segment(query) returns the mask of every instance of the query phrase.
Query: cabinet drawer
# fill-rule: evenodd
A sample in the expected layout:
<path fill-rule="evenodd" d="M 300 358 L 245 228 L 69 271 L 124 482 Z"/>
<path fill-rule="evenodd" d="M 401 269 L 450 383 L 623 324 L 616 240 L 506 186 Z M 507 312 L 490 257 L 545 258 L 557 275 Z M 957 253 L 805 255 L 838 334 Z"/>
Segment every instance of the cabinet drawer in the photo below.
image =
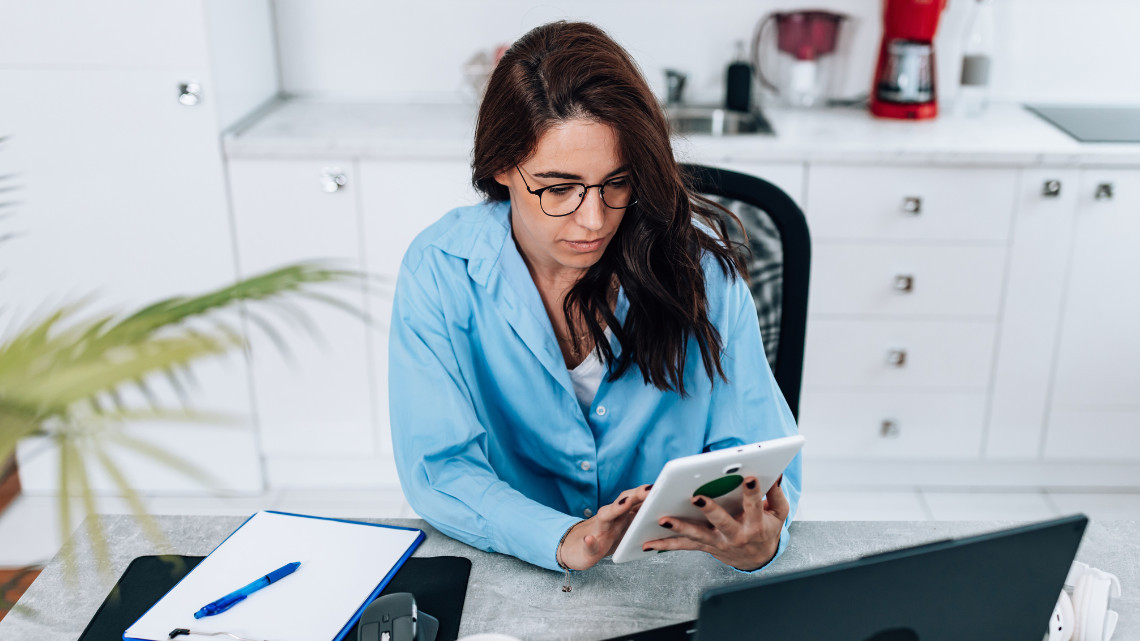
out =
<path fill-rule="evenodd" d="M 1009 236 L 1016 186 L 1016 170 L 987 168 L 968 169 L 920 168 L 889 166 L 856 167 L 812 165 L 809 169 L 807 196 L 807 217 L 814 239 L 958 240 L 977 241 L 1003 241 Z"/>
<path fill-rule="evenodd" d="M 996 327 L 994 322 L 916 322 L 810 319 L 807 331 L 804 364 L 804 387 L 949 388 L 982 390 L 988 387 L 992 365 Z"/>
<path fill-rule="evenodd" d="M 833 459 L 975 459 L 980 457 L 987 397 L 985 393 L 952 394 L 945 393 L 816 392 L 808 390 L 802 395 L 799 425 L 807 440 L 805 456 Z"/>
<path fill-rule="evenodd" d="M 895 245 L 823 243 L 815 244 L 812 269 L 809 309 L 811 314 L 862 314 L 976 316 L 996 317 L 1000 309 L 1006 254 L 1005 247 L 969 246 L 907 247 Z"/>

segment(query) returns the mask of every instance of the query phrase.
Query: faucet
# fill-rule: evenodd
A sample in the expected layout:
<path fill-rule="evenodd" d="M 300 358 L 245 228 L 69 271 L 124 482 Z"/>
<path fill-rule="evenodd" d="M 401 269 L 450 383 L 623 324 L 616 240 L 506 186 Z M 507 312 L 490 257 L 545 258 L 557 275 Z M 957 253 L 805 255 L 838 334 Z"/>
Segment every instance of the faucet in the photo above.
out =
<path fill-rule="evenodd" d="M 685 83 L 687 79 L 687 75 L 679 71 L 672 69 L 665 69 L 666 83 L 666 105 L 672 106 L 679 105 L 683 102 L 683 92 Z"/>

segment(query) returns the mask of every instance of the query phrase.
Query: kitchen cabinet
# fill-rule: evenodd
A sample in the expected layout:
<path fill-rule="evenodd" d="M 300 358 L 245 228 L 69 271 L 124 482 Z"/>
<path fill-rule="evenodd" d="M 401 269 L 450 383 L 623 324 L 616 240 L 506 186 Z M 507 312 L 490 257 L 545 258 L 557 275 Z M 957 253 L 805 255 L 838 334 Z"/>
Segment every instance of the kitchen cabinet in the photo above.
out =
<path fill-rule="evenodd" d="M 982 455 L 985 419 L 997 336 L 1012 211 L 1017 182 L 1015 169 L 809 165 L 806 214 L 813 238 L 813 260 L 800 418 L 801 431 L 814 443 L 813 457 L 844 459 L 978 459 Z"/>
<path fill-rule="evenodd" d="M 1087 169 L 1081 171 L 1077 194 L 1077 207 L 1072 239 L 1071 262 L 1066 283 L 1064 311 L 1061 318 L 1052 393 L 1043 456 L 1048 460 L 1140 460 L 1140 341 L 1136 337 L 1140 313 L 1140 253 L 1135 249 L 1140 235 L 1140 171 Z"/>
<path fill-rule="evenodd" d="M 233 126 L 276 94 L 278 86 L 271 0 L 170 0 L 159 3 L 142 0 L 44 0 L 36 3 L 10 2 L 0 4 L 0 68 L 33 70 L 44 76 L 52 76 L 52 70 L 81 71 L 84 78 L 98 79 L 103 71 L 162 71 L 167 78 L 167 88 L 192 85 L 191 91 L 217 119 L 220 130 Z M 89 110 L 123 108 L 127 104 L 118 102 L 117 87 L 93 82 L 94 91 L 84 91 L 81 83 L 75 87 L 69 99 L 55 107 Z"/>
<path fill-rule="evenodd" d="M 314 157 L 302 159 L 233 158 L 229 164 L 239 270 L 243 276 L 292 261 L 326 259 L 369 275 L 357 291 L 341 288 L 340 298 L 362 309 L 364 319 L 318 303 L 304 305 L 312 328 L 296 328 L 281 335 L 293 356 L 285 360 L 278 354 L 272 339 L 250 323 L 252 387 L 267 481 L 271 487 L 376 487 L 397 485 L 389 428 L 387 342 L 393 292 L 401 260 L 416 235 L 450 210 L 480 200 L 470 186 L 470 169 L 466 161 L 372 160 L 347 157 Z"/>
<path fill-rule="evenodd" d="M 372 359 L 377 381 L 373 391 L 376 404 L 379 448 L 388 461 L 392 455 L 388 402 L 388 330 L 392 309 L 391 302 L 399 266 L 407 249 L 417 234 L 454 208 L 477 203 L 481 200 L 471 186 L 471 170 L 467 162 L 448 160 L 366 160 L 361 162 L 361 202 L 364 257 L 368 270 L 376 279 L 376 286 L 369 297 L 369 307 L 374 324 L 372 333 Z"/>
<path fill-rule="evenodd" d="M 160 3 L 143 0 L 44 0 L 34 3 L 8 2 L 0 11 L 0 66 L 141 69 L 191 69 L 202 71 L 209 66 L 202 1 L 198 0 L 170 0 Z"/>
<path fill-rule="evenodd" d="M 814 242 L 800 422 L 809 443 L 805 460 L 812 483 L 901 485 L 1114 486 L 1136 478 L 1137 407 L 1127 394 L 1137 386 L 1138 340 L 1115 320 L 1137 317 L 1136 298 L 1127 287 L 1140 276 L 1127 244 L 1138 235 L 1129 213 L 1140 209 L 1131 196 L 1140 177 L 1140 153 L 1134 161 L 1069 141 L 1021 110 L 993 110 L 993 122 L 888 123 L 846 110 L 782 115 L 797 122 L 777 130 L 799 132 L 783 139 L 695 141 L 685 160 L 760 176 L 782 188 L 804 207 Z M 414 236 L 449 210 L 478 200 L 469 187 L 469 107 L 435 105 L 422 114 L 409 105 L 350 105 L 316 101 L 287 101 L 262 121 L 224 142 L 235 161 L 280 160 L 352 163 L 360 239 L 359 261 L 378 280 L 365 297 L 373 327 L 365 334 L 371 370 L 376 449 L 343 456 L 275 453 L 264 460 L 271 485 L 394 483 L 387 406 L 387 336 L 392 289 L 401 258 Z M 1113 182 L 1113 200 L 1093 197 L 1102 182 Z M 1117 162 L 1117 169 L 1096 169 L 1092 156 Z"/>
<path fill-rule="evenodd" d="M 0 224 L 0 231 L 19 234 L 0 251 L 1 292 L 10 319 L 24 320 L 54 306 L 92 296 L 89 313 L 123 310 L 177 294 L 198 293 L 232 283 L 235 277 L 232 233 L 219 140 L 222 130 L 276 93 L 276 73 L 270 40 L 271 24 L 268 2 L 176 2 L 159 10 L 144 2 L 113 2 L 51 2 L 57 12 L 42 4 L 6 3 L 0 9 L 0 133 L 11 138 L 0 152 L 3 170 L 19 176 L 18 206 Z M 249 378 L 245 359 L 240 354 L 196 366 L 191 408 L 230 416 L 236 425 L 188 425 L 135 421 L 126 430 L 197 465 L 217 481 L 209 488 L 134 452 L 112 449 L 131 483 L 145 492 L 259 491 L 263 485 L 260 455 L 250 415 Z M 32 438 L 19 447 L 21 482 L 28 492 L 54 491 L 57 483 L 53 446 Z M 155 391 L 167 404 L 179 405 L 175 393 L 158 380 Z M 116 492 L 114 481 L 96 473 L 93 486 L 102 491 Z M 244 88 L 235 95 L 215 83 Z M 166 15 L 151 23 L 156 11 Z"/>
<path fill-rule="evenodd" d="M 816 461 L 937 464 L 1016 460 L 1041 462 L 1045 445 L 1065 436 L 1067 413 L 1050 410 L 1054 349 L 1061 323 L 1062 295 L 1066 287 L 1071 247 L 1096 241 L 1072 239 L 1081 181 L 1094 180 L 1076 170 L 922 167 L 863 167 L 736 162 L 730 168 L 776 180 L 811 206 L 806 211 L 815 239 L 801 422 Z M 395 483 L 388 420 L 387 332 L 392 290 L 403 254 L 414 237 L 451 208 L 479 201 L 469 184 L 469 165 L 459 160 L 344 158 L 283 162 L 235 158 L 231 165 L 240 264 L 247 269 L 246 218 L 277 226 L 285 236 L 268 243 L 292 257 L 326 255 L 343 257 L 377 277 L 365 300 L 373 326 L 364 334 L 370 375 L 362 375 L 358 351 L 352 366 L 315 354 L 305 357 L 322 380 L 307 382 L 304 375 L 281 387 L 278 396 L 328 396 L 321 385 L 337 379 L 353 390 L 356 434 L 374 430 L 352 453 L 335 453 L 336 430 L 310 451 L 301 451 L 310 433 L 299 423 L 280 441 L 267 421 L 262 424 L 268 474 L 272 485 L 322 485 L 333 479 L 350 486 Z M 313 176 L 328 165 L 354 168 L 340 204 L 319 200 Z M 254 358 L 255 398 L 275 379 L 295 376 L 279 366 L 260 371 Z M 874 192 L 836 200 L 834 186 L 822 178 L 844 184 L 868 180 Z M 1120 212 L 1133 207 L 1119 191 L 1133 173 L 1125 171 L 1114 179 Z M 343 317 L 344 328 L 333 331 L 344 344 L 359 345 L 358 334 Z M 1127 238 L 1130 228 L 1110 232 L 1092 227 L 1085 235 Z M 321 218 L 333 221 L 318 240 L 309 225 Z M 1080 282 L 1099 283 L 1090 267 L 1073 272 Z M 369 397 L 373 423 L 361 416 L 364 395 Z M 243 203 L 268 213 L 246 215 Z M 1102 420 L 1103 432 L 1114 429 L 1111 416 Z M 1122 433 L 1134 418 L 1124 414 Z M 319 422 L 319 411 L 303 422 Z M 1048 192 L 1055 181 L 1064 188 Z"/>
<path fill-rule="evenodd" d="M 269 306 L 249 310 L 246 324 L 250 345 L 253 398 L 263 453 L 267 458 L 355 456 L 376 450 L 376 432 L 373 422 L 367 328 L 363 318 L 316 300 L 298 300 L 282 311 Z M 233 159 L 228 163 L 239 273 L 243 278 L 290 263 L 319 260 L 333 267 L 362 272 L 357 194 L 360 187 L 354 161 L 343 157 L 297 161 Z M 357 281 L 315 289 L 365 313 L 364 282 Z M 309 320 L 307 324 L 286 322 L 299 312 Z M 273 334 L 261 329 L 265 324 L 275 327 Z M 288 346 L 284 354 L 277 344 Z"/>
<path fill-rule="evenodd" d="M 1029 462 L 1040 459 L 1053 380 L 1053 367 L 1064 299 L 1065 283 L 1070 265 L 1072 235 L 1078 200 L 1080 171 L 1076 169 L 1027 168 L 1021 171 L 1014 207 L 1014 218 L 1003 290 L 1000 328 L 995 359 L 992 401 L 985 432 L 985 459 L 993 461 Z"/>

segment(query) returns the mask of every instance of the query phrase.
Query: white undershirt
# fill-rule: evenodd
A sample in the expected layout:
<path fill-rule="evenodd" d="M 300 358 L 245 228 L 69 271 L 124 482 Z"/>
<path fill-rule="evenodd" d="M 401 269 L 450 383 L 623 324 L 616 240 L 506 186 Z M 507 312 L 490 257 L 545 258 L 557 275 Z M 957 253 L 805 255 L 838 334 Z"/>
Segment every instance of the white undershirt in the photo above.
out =
<path fill-rule="evenodd" d="M 584 415 L 589 416 L 590 409 L 598 390 L 606 368 L 600 357 L 598 350 L 594 348 L 584 360 L 569 372 L 577 399 Z M 606 339 L 610 341 L 612 334 L 608 326 L 605 331 Z"/>

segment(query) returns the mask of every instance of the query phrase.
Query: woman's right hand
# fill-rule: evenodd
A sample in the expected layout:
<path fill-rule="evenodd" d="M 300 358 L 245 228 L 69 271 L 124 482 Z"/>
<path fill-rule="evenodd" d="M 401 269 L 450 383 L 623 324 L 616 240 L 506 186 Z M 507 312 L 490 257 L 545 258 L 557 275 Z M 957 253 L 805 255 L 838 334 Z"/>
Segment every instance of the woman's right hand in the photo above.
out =
<path fill-rule="evenodd" d="M 584 570 L 590 568 L 604 557 L 612 553 L 624 535 L 636 513 L 647 496 L 651 485 L 645 485 L 623 492 L 614 502 L 599 509 L 597 514 L 573 526 L 563 541 L 557 552 L 559 562 L 573 570 Z"/>

